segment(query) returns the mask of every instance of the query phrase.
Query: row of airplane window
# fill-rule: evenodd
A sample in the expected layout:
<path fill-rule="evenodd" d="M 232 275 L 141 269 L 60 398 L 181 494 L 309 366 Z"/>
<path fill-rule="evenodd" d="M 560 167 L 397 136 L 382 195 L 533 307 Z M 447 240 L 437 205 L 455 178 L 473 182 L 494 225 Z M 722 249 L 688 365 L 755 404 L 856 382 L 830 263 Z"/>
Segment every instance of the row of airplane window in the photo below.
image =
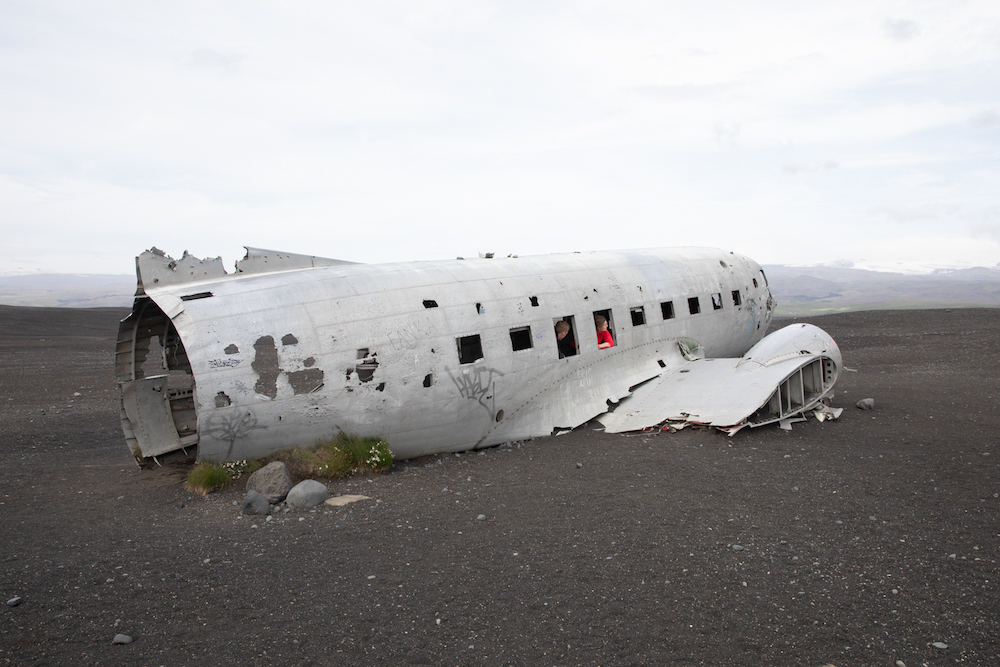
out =
<path fill-rule="evenodd" d="M 480 334 L 456 338 L 460 364 L 470 364 L 484 357 Z M 511 328 L 509 332 L 513 352 L 533 348 L 530 326 Z M 646 322 L 645 306 L 630 307 L 631 320 L 633 327 L 645 326 Z M 673 301 L 660 302 L 662 319 L 665 321 L 676 318 Z M 701 314 L 700 298 L 696 296 L 687 299 L 688 309 L 691 315 Z M 710 295 L 713 311 L 723 309 L 723 298 L 721 292 Z M 560 319 L 570 325 L 569 335 L 575 346 L 574 334 L 576 328 L 573 316 L 566 316 Z M 594 316 L 602 316 L 608 321 L 609 329 L 613 331 L 613 323 L 610 310 L 594 311 Z M 733 307 L 742 305 L 742 298 L 739 290 L 732 290 L 731 296 Z M 537 297 L 531 297 L 532 305 L 537 306 Z M 477 312 L 482 312 L 481 305 L 477 303 Z"/>

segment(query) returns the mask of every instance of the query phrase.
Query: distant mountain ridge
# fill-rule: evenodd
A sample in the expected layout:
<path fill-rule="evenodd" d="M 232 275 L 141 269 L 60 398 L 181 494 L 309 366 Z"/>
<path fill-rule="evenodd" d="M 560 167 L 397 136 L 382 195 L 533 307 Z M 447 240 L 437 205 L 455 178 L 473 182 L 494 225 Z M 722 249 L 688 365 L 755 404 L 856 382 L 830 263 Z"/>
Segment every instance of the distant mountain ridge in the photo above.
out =
<path fill-rule="evenodd" d="M 136 290 L 137 281 L 135 275 L 99 274 L 30 274 L 15 276 L 0 276 L 0 305 L 86 308 L 97 307 L 130 307 Z"/>
<path fill-rule="evenodd" d="M 913 275 L 848 268 L 830 267 L 796 267 L 781 265 L 764 265 L 764 270 L 773 294 L 778 302 L 777 313 L 781 315 L 801 315 L 863 310 L 938 308 L 959 307 L 1000 307 L 1000 270 L 980 267 L 942 271 L 924 275 Z"/>
<path fill-rule="evenodd" d="M 923 276 L 836 267 L 797 267 L 782 265 L 764 265 L 764 269 L 772 292 L 778 303 L 777 315 L 805 315 L 862 310 L 968 307 L 1000 307 L 1000 270 L 980 267 L 935 272 Z M 136 287 L 136 278 L 131 275 L 34 274 L 18 276 L 0 276 L 0 304 L 10 305 L 84 308 L 93 307 L 131 307 Z"/>

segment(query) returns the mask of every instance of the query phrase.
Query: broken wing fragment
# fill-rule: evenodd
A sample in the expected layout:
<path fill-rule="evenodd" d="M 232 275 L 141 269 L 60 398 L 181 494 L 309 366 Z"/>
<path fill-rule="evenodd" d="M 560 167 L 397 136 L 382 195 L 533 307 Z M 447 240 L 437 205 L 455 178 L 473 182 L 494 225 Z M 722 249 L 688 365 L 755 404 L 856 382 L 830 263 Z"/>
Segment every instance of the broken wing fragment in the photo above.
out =
<path fill-rule="evenodd" d="M 667 421 L 695 423 L 715 426 L 732 434 L 745 426 L 754 427 L 791 418 L 814 408 L 830 396 L 842 362 L 840 351 L 834 340 L 819 328 L 809 324 L 794 324 L 768 335 L 749 350 L 743 357 L 727 359 L 696 359 L 662 374 L 659 378 L 638 388 L 613 412 L 598 417 L 609 433 L 632 431 L 653 427 Z"/>

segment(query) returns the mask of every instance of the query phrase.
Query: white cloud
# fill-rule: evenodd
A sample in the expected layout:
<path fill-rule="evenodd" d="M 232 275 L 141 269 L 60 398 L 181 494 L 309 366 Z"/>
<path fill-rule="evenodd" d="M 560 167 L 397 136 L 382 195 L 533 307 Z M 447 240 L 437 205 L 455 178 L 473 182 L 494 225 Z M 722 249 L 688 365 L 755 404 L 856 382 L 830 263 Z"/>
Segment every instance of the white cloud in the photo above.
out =
<path fill-rule="evenodd" d="M 954 242 L 939 247 L 963 251 L 991 225 L 975 213 L 997 208 L 997 110 L 1000 106 L 1000 10 L 995 3 L 972 0 L 955 5 L 914 4 L 903 18 L 890 3 L 660 5 L 453 3 L 255 6 L 239 4 L 121 5 L 10 4 L 0 7 L 0 191 L 7 241 L 0 252 L 0 273 L 27 264 L 80 272 L 101 257 L 97 272 L 130 271 L 133 255 L 150 246 L 235 259 L 242 243 L 368 261 L 447 257 L 485 251 L 529 253 L 640 245 L 720 245 L 770 262 L 855 260 L 914 234 L 927 239 L 928 225 L 945 223 Z"/>
<path fill-rule="evenodd" d="M 1000 126 L 1000 113 L 997 112 L 991 109 L 977 113 L 969 120 L 973 127 L 980 128 L 991 128 Z"/>
<path fill-rule="evenodd" d="M 904 41 L 909 40 L 917 36 L 920 31 L 920 27 L 915 21 L 903 19 L 897 19 L 895 20 L 886 20 L 883 24 L 883 30 L 888 37 L 897 41 Z"/>

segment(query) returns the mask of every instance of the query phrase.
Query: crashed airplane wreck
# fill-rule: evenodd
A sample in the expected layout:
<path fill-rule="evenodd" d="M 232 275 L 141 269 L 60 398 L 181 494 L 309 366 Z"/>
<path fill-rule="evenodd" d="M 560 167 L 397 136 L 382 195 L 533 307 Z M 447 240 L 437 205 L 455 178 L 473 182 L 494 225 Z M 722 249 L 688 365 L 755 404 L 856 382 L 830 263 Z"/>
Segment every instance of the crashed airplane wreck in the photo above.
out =
<path fill-rule="evenodd" d="M 833 339 L 818 327 L 796 323 L 765 336 L 775 306 L 762 267 L 746 257 L 716 249 L 686 248 L 592 252 L 538 256 L 369 265 L 251 248 L 228 275 L 220 258 L 200 260 L 187 254 L 177 261 L 154 248 L 137 257 L 138 286 L 132 313 L 120 325 L 115 359 L 124 435 L 136 460 L 196 446 L 199 459 L 221 462 L 261 457 L 285 449 L 310 446 L 339 432 L 385 437 L 397 459 L 486 447 L 572 429 L 598 416 L 609 433 L 698 424 L 714 426 L 728 432 L 791 419 L 828 403 L 841 366 L 841 353 Z M 614 346 L 600 350 L 595 323 L 603 316 Z"/>

